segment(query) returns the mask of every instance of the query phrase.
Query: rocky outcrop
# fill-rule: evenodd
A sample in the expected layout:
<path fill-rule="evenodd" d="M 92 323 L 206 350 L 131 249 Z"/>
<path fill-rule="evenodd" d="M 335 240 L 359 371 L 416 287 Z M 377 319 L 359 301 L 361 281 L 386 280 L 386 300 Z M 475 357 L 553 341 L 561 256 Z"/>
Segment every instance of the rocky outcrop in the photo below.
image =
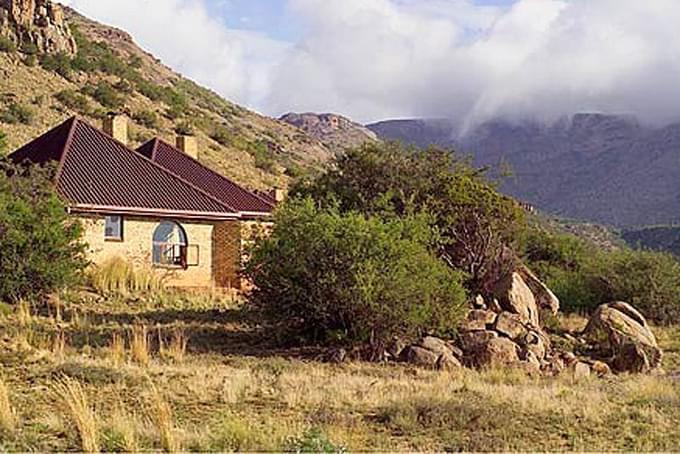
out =
<path fill-rule="evenodd" d="M 539 327 L 539 319 L 538 308 L 535 297 L 531 290 L 522 277 L 518 272 L 513 272 L 500 282 L 494 293 L 498 300 L 502 309 L 518 315 L 523 323 L 529 323 L 535 327 Z"/>
<path fill-rule="evenodd" d="M 32 45 L 39 53 L 64 53 L 73 56 L 77 51 L 76 43 L 64 18 L 64 13 L 61 5 L 56 4 L 49 0 L 0 0 L 0 36 L 11 39 L 22 49 Z"/>
<path fill-rule="evenodd" d="M 297 127 L 333 150 L 337 153 L 344 152 L 346 148 L 351 148 L 359 146 L 367 142 L 374 142 L 378 140 L 376 134 L 367 128 L 340 115 L 328 113 L 319 114 L 313 113 L 287 113 L 278 119 Z"/>
<path fill-rule="evenodd" d="M 660 366 L 662 356 L 662 352 L 644 317 L 628 303 L 622 302 L 614 302 L 598 307 L 583 332 L 584 337 L 591 345 L 594 354 L 606 360 L 616 372 L 647 372 Z"/>

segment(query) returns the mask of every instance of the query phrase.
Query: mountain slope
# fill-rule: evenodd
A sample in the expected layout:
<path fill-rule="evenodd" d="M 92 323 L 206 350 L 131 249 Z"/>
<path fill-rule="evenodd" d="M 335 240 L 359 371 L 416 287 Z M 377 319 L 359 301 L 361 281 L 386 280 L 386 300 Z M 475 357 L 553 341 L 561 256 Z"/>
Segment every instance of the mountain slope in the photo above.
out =
<path fill-rule="evenodd" d="M 290 124 L 301 129 L 311 136 L 315 138 L 337 154 L 349 148 L 355 147 L 367 142 L 378 140 L 377 135 L 371 130 L 340 115 L 328 113 L 319 114 L 313 113 L 295 113 L 291 112 L 280 117 L 280 120 Z"/>
<path fill-rule="evenodd" d="M 616 226 L 636 226 L 673 223 L 680 220 L 680 181 L 677 177 L 680 173 L 680 123 L 656 129 L 640 125 L 633 117 L 596 114 L 578 114 L 550 125 L 529 122 L 517 123 L 494 121 L 481 125 L 462 137 L 455 137 L 452 131 L 450 140 L 443 140 L 436 127 L 423 128 L 423 120 L 388 122 L 368 126 L 384 138 L 396 138 L 422 145 L 426 140 L 453 147 L 462 152 L 472 155 L 476 164 L 495 166 L 506 162 L 514 170 L 514 176 L 501 184 L 503 190 L 548 212 L 562 216 L 593 221 Z M 411 138 L 404 131 L 429 131 Z"/>
<path fill-rule="evenodd" d="M 286 185 L 291 176 L 304 169 L 318 167 L 334 155 L 328 148 L 291 125 L 250 111 L 228 101 L 174 72 L 137 46 L 127 33 L 95 22 L 67 8 L 64 16 L 77 44 L 77 53 L 74 57 L 63 54 L 40 54 L 34 49 L 26 49 L 21 45 L 0 53 L 0 129 L 8 135 L 8 151 L 17 147 L 71 115 L 77 114 L 97 126 L 107 111 L 115 110 L 127 113 L 131 117 L 130 142 L 134 147 L 155 135 L 171 142 L 176 132 L 194 132 L 200 143 L 199 159 L 211 167 L 243 184 L 256 188 Z"/>

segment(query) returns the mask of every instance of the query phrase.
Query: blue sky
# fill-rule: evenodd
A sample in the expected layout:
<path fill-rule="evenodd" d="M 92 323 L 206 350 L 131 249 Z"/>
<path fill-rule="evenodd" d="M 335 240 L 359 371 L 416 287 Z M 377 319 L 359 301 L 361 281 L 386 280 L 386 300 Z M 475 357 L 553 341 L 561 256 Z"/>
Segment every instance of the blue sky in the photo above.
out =
<path fill-rule="evenodd" d="M 300 36 L 301 32 L 300 25 L 295 16 L 289 13 L 286 0 L 206 0 L 209 9 L 223 20 L 226 25 L 232 28 L 260 32 L 274 39 L 295 42 Z M 511 6 L 516 0 L 473 0 L 474 4 L 481 6 L 497 6 L 504 7 Z"/>

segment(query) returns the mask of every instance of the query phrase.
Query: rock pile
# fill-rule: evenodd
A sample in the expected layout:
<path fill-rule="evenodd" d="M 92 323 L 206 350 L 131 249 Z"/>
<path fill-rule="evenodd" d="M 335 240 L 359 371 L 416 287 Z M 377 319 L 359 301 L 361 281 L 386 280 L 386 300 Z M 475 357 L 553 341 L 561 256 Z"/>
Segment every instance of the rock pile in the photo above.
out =
<path fill-rule="evenodd" d="M 11 39 L 19 46 L 33 45 L 39 53 L 64 53 L 73 56 L 77 51 L 76 43 L 64 18 L 63 8 L 49 0 L 0 0 L 0 36 Z"/>
<path fill-rule="evenodd" d="M 502 279 L 490 298 L 476 297 L 460 326 L 457 340 L 447 341 L 429 336 L 412 345 L 394 347 L 389 356 L 423 367 L 442 369 L 450 369 L 463 366 L 480 368 L 499 365 L 521 368 L 531 374 L 554 375 L 569 373 L 577 381 L 593 375 L 603 376 L 613 372 L 648 372 L 659 367 L 662 355 L 654 337 L 642 315 L 628 304 L 619 302 L 603 305 L 594 313 L 583 333 L 577 338 L 565 335 L 575 347 L 574 351 L 555 347 L 544 327 L 546 317 L 557 315 L 560 300 L 527 268 L 521 268 Z"/>

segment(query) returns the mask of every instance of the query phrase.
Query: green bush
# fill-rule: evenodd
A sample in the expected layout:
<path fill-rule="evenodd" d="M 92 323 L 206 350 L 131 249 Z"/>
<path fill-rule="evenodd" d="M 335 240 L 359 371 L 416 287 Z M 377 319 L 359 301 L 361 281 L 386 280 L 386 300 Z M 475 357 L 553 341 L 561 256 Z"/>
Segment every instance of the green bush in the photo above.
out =
<path fill-rule="evenodd" d="M 0 155 L 2 155 L 6 152 L 8 147 L 7 136 L 5 132 L 1 130 L 0 131 Z"/>
<path fill-rule="evenodd" d="M 154 111 L 146 110 L 137 112 L 137 113 L 133 115 L 133 119 L 140 124 L 150 129 L 157 129 L 159 126 L 159 121 L 158 116 Z"/>
<path fill-rule="evenodd" d="M 121 107 L 125 104 L 125 98 L 118 93 L 107 81 L 100 81 L 95 85 L 89 84 L 82 89 L 82 92 L 90 96 L 103 106 L 112 109 L 117 109 Z"/>
<path fill-rule="evenodd" d="M 441 234 L 441 241 L 438 246 L 440 256 L 453 267 L 464 270 L 469 276 L 467 286 L 473 293 L 490 293 L 498 279 L 511 265 L 512 255 L 505 253 L 506 248 L 517 248 L 519 235 L 525 229 L 524 212 L 516 201 L 501 194 L 484 177 L 483 171 L 471 167 L 467 160 L 459 159 L 452 151 L 433 148 L 425 150 L 407 148 L 397 142 L 367 144 L 343 154 L 329 171 L 310 182 L 300 182 L 293 187 L 292 194 L 308 195 L 323 203 L 339 201 L 341 209 L 347 211 L 353 210 L 387 219 L 423 212 L 431 215 L 435 226 Z"/>
<path fill-rule="evenodd" d="M 12 53 L 17 51 L 17 46 L 15 42 L 9 38 L 2 36 L 0 36 L 0 52 Z"/>
<path fill-rule="evenodd" d="M 189 122 L 185 121 L 177 124 L 174 129 L 175 133 L 179 135 L 186 135 L 190 136 L 194 134 L 195 130 L 193 124 Z"/>
<path fill-rule="evenodd" d="M 232 133 L 226 128 L 222 126 L 217 126 L 214 130 L 210 137 L 215 141 L 224 146 L 232 146 Z"/>
<path fill-rule="evenodd" d="M 20 48 L 20 52 L 27 55 L 36 55 L 40 52 L 36 44 L 30 42 L 26 42 L 22 44 Z"/>
<path fill-rule="evenodd" d="M 325 432 L 319 428 L 314 427 L 307 430 L 299 437 L 288 438 L 284 452 L 330 454 L 346 452 L 346 448 L 342 446 L 337 446 L 330 440 Z"/>
<path fill-rule="evenodd" d="M 57 100 L 62 104 L 67 107 L 78 112 L 83 113 L 88 113 L 90 110 L 90 104 L 87 98 L 74 90 L 64 90 L 54 95 Z"/>
<path fill-rule="evenodd" d="M 443 335 L 452 333 L 462 313 L 466 296 L 462 284 L 462 274 L 449 268 L 434 256 L 429 249 L 435 239 L 432 230 L 422 218 L 396 219 L 388 222 L 354 213 L 340 213 L 337 208 L 318 209 L 311 199 L 289 201 L 277 213 L 271 236 L 259 239 L 251 253 L 245 273 L 255 285 L 250 300 L 307 340 L 330 342 L 335 340 L 350 344 L 370 345 L 370 353 L 379 352 L 395 335 L 410 340 L 426 333 Z"/>
<path fill-rule="evenodd" d="M 53 170 L 40 168 L 22 169 L 3 161 L 0 165 L 0 256 L 0 300 L 11 301 L 38 296 L 57 290 L 75 282 L 79 279 L 86 264 L 84 253 L 85 247 L 80 241 L 81 228 L 79 223 L 68 217 L 65 207 L 54 191 L 51 181 Z"/>
<path fill-rule="evenodd" d="M 9 124 L 15 124 L 19 123 L 29 125 L 32 123 L 34 116 L 34 111 L 30 107 L 14 102 L 13 101 L 5 110 L 0 113 L 0 121 Z"/>
<path fill-rule="evenodd" d="M 524 254 L 526 262 L 546 283 L 560 299 L 563 311 L 592 312 L 598 305 L 617 300 L 629 302 L 642 311 L 646 317 L 658 323 L 680 323 L 680 262 L 670 254 L 647 251 L 636 251 L 625 248 L 613 251 L 604 251 L 572 235 L 550 232 L 544 229 L 534 229 L 527 237 Z"/>
<path fill-rule="evenodd" d="M 45 70 L 57 73 L 58 74 L 67 79 L 71 78 L 73 71 L 70 57 L 64 53 L 59 53 L 55 54 L 44 54 L 40 56 L 39 63 Z"/>

